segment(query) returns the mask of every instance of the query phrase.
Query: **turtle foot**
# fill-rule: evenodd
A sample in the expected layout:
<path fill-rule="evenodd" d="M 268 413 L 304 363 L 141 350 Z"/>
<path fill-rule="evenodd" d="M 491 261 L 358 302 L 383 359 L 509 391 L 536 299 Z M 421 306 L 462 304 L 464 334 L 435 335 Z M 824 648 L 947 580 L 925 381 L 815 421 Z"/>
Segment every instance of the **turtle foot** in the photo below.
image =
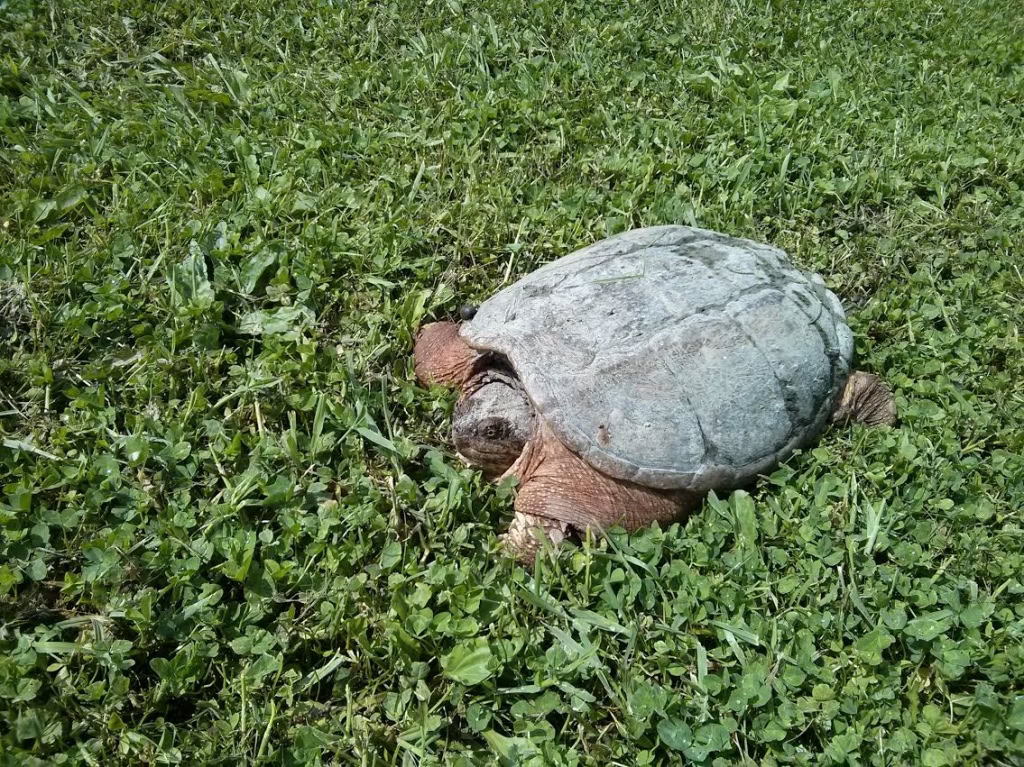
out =
<path fill-rule="evenodd" d="M 519 512 L 514 517 L 506 533 L 501 536 L 502 545 L 522 564 L 531 565 L 535 560 L 536 553 L 543 547 L 544 537 L 555 548 L 569 536 L 569 525 L 560 521 Z"/>
<path fill-rule="evenodd" d="M 450 386 L 461 386 L 473 376 L 483 356 L 463 341 L 459 335 L 459 326 L 451 322 L 437 322 L 423 326 L 416 338 L 414 348 L 414 364 L 416 377 L 423 385 L 438 384 Z"/>
<path fill-rule="evenodd" d="M 896 410 L 893 396 L 882 379 L 875 375 L 860 371 L 855 371 L 848 378 L 832 416 L 832 420 L 837 423 L 854 422 L 869 426 L 892 425 L 896 419 Z"/>

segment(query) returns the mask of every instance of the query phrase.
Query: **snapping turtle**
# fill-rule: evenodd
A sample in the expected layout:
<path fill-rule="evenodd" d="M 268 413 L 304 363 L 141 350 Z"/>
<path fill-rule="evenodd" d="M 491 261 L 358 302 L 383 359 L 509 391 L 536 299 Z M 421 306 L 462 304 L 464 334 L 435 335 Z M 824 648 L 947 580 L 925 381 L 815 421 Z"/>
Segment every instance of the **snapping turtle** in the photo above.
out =
<path fill-rule="evenodd" d="M 444 321 L 423 326 L 414 345 L 415 372 L 420 382 L 457 386 L 461 393 L 453 415 L 454 442 L 462 458 L 492 478 L 514 475 L 519 482 L 514 518 L 502 541 L 523 561 L 531 561 L 540 543 L 539 529 L 555 544 L 574 532 L 620 524 L 628 530 L 677 519 L 699 504 L 706 491 L 742 487 L 818 436 L 829 421 L 854 421 L 869 425 L 893 423 L 896 408 L 884 383 L 872 374 L 851 371 L 853 340 L 839 302 L 820 277 L 797 270 L 778 248 L 697 228 L 662 226 L 629 231 L 596 243 L 546 265 L 488 299 L 475 312 L 464 309 L 462 325 Z"/>

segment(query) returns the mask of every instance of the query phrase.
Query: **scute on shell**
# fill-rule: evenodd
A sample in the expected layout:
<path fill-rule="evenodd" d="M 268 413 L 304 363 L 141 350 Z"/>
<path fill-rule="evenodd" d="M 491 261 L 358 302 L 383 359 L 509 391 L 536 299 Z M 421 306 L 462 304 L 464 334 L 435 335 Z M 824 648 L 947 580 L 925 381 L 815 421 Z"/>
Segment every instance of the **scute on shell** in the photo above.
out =
<path fill-rule="evenodd" d="M 657 488 L 704 492 L 744 484 L 817 436 L 825 426 L 835 398 L 850 370 L 854 346 L 841 306 L 818 275 L 808 275 L 792 265 L 783 251 L 767 245 L 691 227 L 667 226 L 634 230 L 603 240 L 543 266 L 481 304 L 472 320 L 463 324 L 461 335 L 471 346 L 500 353 L 510 361 L 539 413 L 569 448 L 607 475 Z"/>

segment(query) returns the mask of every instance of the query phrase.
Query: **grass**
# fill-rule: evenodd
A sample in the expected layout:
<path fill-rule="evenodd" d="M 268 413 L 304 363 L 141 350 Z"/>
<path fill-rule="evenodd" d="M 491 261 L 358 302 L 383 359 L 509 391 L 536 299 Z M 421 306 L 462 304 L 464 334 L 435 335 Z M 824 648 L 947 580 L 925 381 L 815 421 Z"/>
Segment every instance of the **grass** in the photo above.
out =
<path fill-rule="evenodd" d="M 0 8 L 0 756 L 3 764 L 674 765 L 1014 765 L 1024 763 L 1024 355 L 1019 334 L 1024 300 L 1024 22 L 1014 1 L 640 2 L 184 2 L 3 2 Z M 782 245 L 800 265 L 820 271 L 849 309 L 861 365 L 891 382 L 903 420 L 895 430 L 836 429 L 760 483 L 754 493 L 712 499 L 685 523 L 568 548 L 530 573 L 499 555 L 495 537 L 511 516 L 512 490 L 488 485 L 456 461 L 448 441 L 451 395 L 416 387 L 408 358 L 414 329 L 581 245 L 632 226 L 693 223 Z"/>

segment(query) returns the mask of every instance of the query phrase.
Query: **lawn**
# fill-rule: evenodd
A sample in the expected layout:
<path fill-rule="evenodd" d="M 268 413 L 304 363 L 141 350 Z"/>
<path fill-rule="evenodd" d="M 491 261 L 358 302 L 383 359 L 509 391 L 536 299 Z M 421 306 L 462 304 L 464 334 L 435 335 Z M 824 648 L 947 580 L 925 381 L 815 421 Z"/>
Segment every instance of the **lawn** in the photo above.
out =
<path fill-rule="evenodd" d="M 669 765 L 1024 765 L 1024 167 L 1024 17 L 1016 0 L 519 2 L 442 0 L 189 2 L 0 0 L 0 764 Z M 527 570 L 502 555 L 496 537 L 510 519 L 515 488 L 491 486 L 457 460 L 449 441 L 452 394 L 416 385 L 409 360 L 415 329 L 578 247 L 633 226 L 692 223 L 783 246 L 800 266 L 819 271 L 848 308 L 860 366 L 887 378 L 901 416 L 895 429 L 835 428 L 746 493 L 721 494 L 680 524 L 579 543 Z"/>

